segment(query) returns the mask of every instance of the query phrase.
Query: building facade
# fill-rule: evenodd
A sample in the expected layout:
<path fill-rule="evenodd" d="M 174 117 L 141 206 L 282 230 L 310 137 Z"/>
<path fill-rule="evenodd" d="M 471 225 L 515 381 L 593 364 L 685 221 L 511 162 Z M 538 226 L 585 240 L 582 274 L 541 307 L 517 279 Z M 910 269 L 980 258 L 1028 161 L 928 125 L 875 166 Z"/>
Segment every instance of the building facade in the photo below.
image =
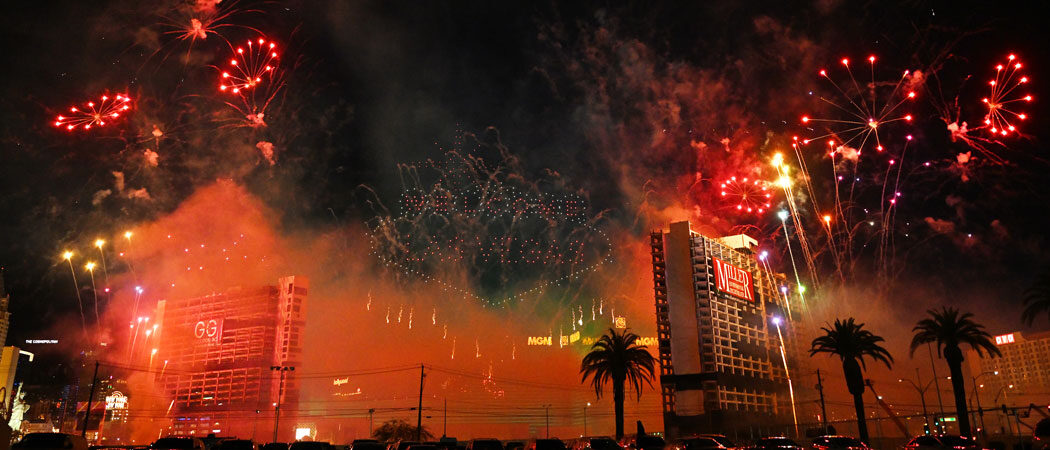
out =
<path fill-rule="evenodd" d="M 969 351 L 966 360 L 970 366 L 971 376 L 977 383 L 983 408 L 994 408 L 1002 405 L 1022 407 L 1034 402 L 1045 407 L 1050 398 L 1050 331 L 1025 334 L 1016 332 L 994 336 L 994 341 L 1003 357 L 991 357 L 986 353 L 983 358 L 974 351 Z"/>
<path fill-rule="evenodd" d="M 4 284 L 3 270 L 0 267 L 0 348 L 6 344 L 6 339 L 10 325 L 10 316 L 9 307 L 10 297 L 6 292 Z"/>
<path fill-rule="evenodd" d="M 271 439 L 278 405 L 283 425 L 278 438 L 287 442 L 291 439 L 295 412 L 298 408 L 299 382 L 293 370 L 275 371 L 275 367 L 295 367 L 301 360 L 308 282 L 302 275 L 279 278 L 278 284 L 254 289 L 234 288 L 221 293 L 192 298 L 163 301 L 158 305 L 159 331 L 159 349 L 149 362 L 163 388 L 172 398 L 168 413 L 173 421 L 168 433 L 182 435 L 221 435 L 255 439 Z"/>
<path fill-rule="evenodd" d="M 764 269 L 755 251 L 756 241 L 742 234 L 716 240 L 693 232 L 687 222 L 671 223 L 669 232 L 658 231 L 651 234 L 651 245 L 664 424 L 667 435 L 673 437 L 702 432 L 714 432 L 740 436 L 765 433 L 783 433 L 792 421 L 792 408 L 781 345 L 785 343 L 788 369 L 797 370 L 794 345 L 781 341 L 780 334 L 787 340 L 794 336 L 795 322 L 801 315 L 797 308 L 788 308 L 789 299 L 779 288 L 783 279 Z"/>

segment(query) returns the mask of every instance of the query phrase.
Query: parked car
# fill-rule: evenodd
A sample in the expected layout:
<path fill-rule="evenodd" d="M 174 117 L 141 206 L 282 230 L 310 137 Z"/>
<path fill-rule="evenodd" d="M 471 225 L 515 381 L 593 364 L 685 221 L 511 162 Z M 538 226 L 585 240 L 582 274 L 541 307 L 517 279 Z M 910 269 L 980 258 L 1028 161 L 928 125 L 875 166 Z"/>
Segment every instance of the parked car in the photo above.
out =
<path fill-rule="evenodd" d="M 814 438 L 812 441 L 812 450 L 868 450 L 867 445 L 855 438 L 844 436 L 839 436 L 830 435 Z"/>
<path fill-rule="evenodd" d="M 12 450 L 88 450 L 86 439 L 80 436 L 66 433 L 47 433 L 40 432 L 36 433 L 28 433 L 17 443 L 11 446 Z"/>
<path fill-rule="evenodd" d="M 269 443 L 262 445 L 261 450 L 289 450 L 289 445 L 286 443 L 275 442 L 273 443 Z"/>
<path fill-rule="evenodd" d="M 767 437 L 756 440 L 752 445 L 747 447 L 748 449 L 757 450 L 802 450 L 803 447 L 791 439 L 784 437 Z"/>
<path fill-rule="evenodd" d="M 719 444 L 728 449 L 733 449 L 738 446 L 735 444 L 724 435 L 716 434 L 701 434 L 696 436 L 698 437 L 711 438 L 718 442 Z"/>
<path fill-rule="evenodd" d="M 526 448 L 526 450 L 568 450 L 564 442 L 556 438 L 547 438 L 543 439 L 537 439 L 530 442 Z"/>
<path fill-rule="evenodd" d="M 158 439 L 148 447 L 153 450 L 205 450 L 205 446 L 202 440 L 196 437 L 184 436 L 169 436 Z"/>
<path fill-rule="evenodd" d="M 385 450 L 387 446 L 373 439 L 356 439 L 349 445 L 349 450 Z"/>
<path fill-rule="evenodd" d="M 523 441 L 507 441 L 504 446 L 504 450 L 524 450 L 526 443 Z"/>
<path fill-rule="evenodd" d="M 590 437 L 583 437 L 576 440 L 572 445 L 573 450 L 624 450 L 617 441 L 607 436 L 594 436 Z"/>
<path fill-rule="evenodd" d="M 332 450 L 331 444 L 327 442 L 315 441 L 297 441 L 290 444 L 288 450 Z"/>
<path fill-rule="evenodd" d="M 220 442 L 217 447 L 217 450 L 255 450 L 255 445 L 252 440 L 232 439 L 228 439 Z"/>
<path fill-rule="evenodd" d="M 350 450 L 386 450 L 386 445 L 375 440 L 356 440 L 350 444 Z"/>
<path fill-rule="evenodd" d="M 905 450 L 977 450 L 978 446 L 974 439 L 968 437 L 955 435 L 922 435 L 911 439 L 904 447 Z"/>
<path fill-rule="evenodd" d="M 467 446 L 467 450 L 505 450 L 501 441 L 494 438 L 480 438 L 478 439 L 472 439 Z"/>
<path fill-rule="evenodd" d="M 725 450 L 728 449 L 715 439 L 710 437 L 692 436 L 674 440 L 668 444 L 666 448 L 669 450 Z"/>
<path fill-rule="evenodd" d="M 395 443 L 390 444 L 388 448 L 390 450 L 406 450 L 412 445 L 416 445 L 421 443 L 417 441 L 411 441 L 403 440 Z"/>

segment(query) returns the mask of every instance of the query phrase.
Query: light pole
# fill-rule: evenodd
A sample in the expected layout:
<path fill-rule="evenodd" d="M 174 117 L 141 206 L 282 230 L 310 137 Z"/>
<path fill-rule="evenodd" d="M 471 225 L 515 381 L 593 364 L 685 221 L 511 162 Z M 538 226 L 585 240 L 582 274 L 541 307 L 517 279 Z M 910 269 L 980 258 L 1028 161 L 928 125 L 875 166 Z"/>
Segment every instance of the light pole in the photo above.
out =
<path fill-rule="evenodd" d="M 285 375 L 286 372 L 295 370 L 295 366 L 270 366 L 271 371 L 279 371 L 279 387 L 277 399 L 274 404 L 275 408 L 275 420 L 273 436 L 273 442 L 276 443 L 278 438 L 278 429 L 280 410 L 280 406 L 282 401 Z"/>
<path fill-rule="evenodd" d="M 925 434 L 929 435 L 931 433 L 931 429 L 928 416 L 925 400 L 925 392 L 936 379 L 932 380 L 923 387 L 920 388 L 917 383 L 909 379 L 898 379 L 898 382 L 902 382 L 906 381 L 914 387 L 919 392 L 922 406 L 925 425 Z M 917 367 L 916 370 L 916 376 L 919 380 L 919 372 Z"/>
<path fill-rule="evenodd" d="M 779 339 L 780 352 L 788 384 L 792 408 L 793 421 L 794 421 L 795 436 L 799 436 L 799 431 L 793 386 L 787 364 L 783 338 L 780 326 L 782 319 L 778 316 L 774 316 L 772 320 L 776 327 Z"/>
<path fill-rule="evenodd" d="M 1010 421 L 1007 403 L 1009 402 L 1008 397 L 1008 389 L 1014 389 L 1014 384 L 1010 384 L 1005 386 L 1001 387 L 999 391 L 993 399 L 993 404 L 997 403 L 999 395 L 1003 395 L 1004 401 L 1002 406 L 1002 410 L 1006 420 L 1007 429 L 1010 434 L 1013 435 L 1013 427 Z"/>
<path fill-rule="evenodd" d="M 546 438 L 549 438 L 549 428 L 550 424 L 549 419 L 549 410 L 551 406 L 550 404 L 544 404 L 546 405 L 542 405 L 545 410 L 546 432 Z"/>
<path fill-rule="evenodd" d="M 983 410 L 981 405 L 977 381 L 980 377 L 986 375 L 990 374 L 994 375 L 998 375 L 1000 373 L 997 371 L 985 371 L 972 378 L 973 384 L 974 394 L 978 410 L 978 414 L 980 419 L 981 425 L 981 430 L 982 434 L 986 435 L 986 431 L 985 424 L 983 418 Z"/>
<path fill-rule="evenodd" d="M 584 421 L 584 434 L 583 432 L 584 437 L 588 436 L 587 423 L 587 408 L 592 405 L 588 401 L 584 407 L 584 413 L 583 417 Z"/>

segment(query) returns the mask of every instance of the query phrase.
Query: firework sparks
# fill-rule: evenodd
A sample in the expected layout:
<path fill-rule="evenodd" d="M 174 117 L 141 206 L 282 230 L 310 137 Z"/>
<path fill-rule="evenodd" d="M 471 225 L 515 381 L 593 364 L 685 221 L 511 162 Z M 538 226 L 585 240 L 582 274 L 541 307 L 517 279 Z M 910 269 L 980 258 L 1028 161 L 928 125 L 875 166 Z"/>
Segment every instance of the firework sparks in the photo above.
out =
<path fill-rule="evenodd" d="M 119 119 L 131 108 L 131 99 L 122 93 L 114 96 L 102 95 L 98 102 L 90 101 L 84 103 L 83 107 L 71 106 L 68 115 L 58 115 L 53 125 L 57 127 L 63 127 L 70 132 L 77 129 L 88 130 L 96 126 L 102 127 Z"/>
<path fill-rule="evenodd" d="M 1016 131 L 1016 120 L 1022 121 L 1027 119 L 1027 113 L 1012 110 L 1015 104 L 1031 102 L 1033 97 L 1022 92 L 1022 87 L 1027 84 L 1029 78 L 1021 73 L 1022 65 L 1015 55 L 1011 54 L 1007 58 L 1007 64 L 997 64 L 995 78 L 989 81 L 990 89 L 990 95 L 981 100 L 989 110 L 983 121 L 989 132 L 996 135 L 1006 136 Z"/>
<path fill-rule="evenodd" d="M 238 101 L 236 103 L 228 101 L 224 102 L 238 111 L 243 119 L 238 126 L 259 127 L 267 126 L 264 120 L 266 108 L 277 96 L 284 84 L 283 75 L 278 64 L 278 47 L 276 43 L 261 37 L 246 42 L 246 46 L 234 48 L 231 45 L 232 54 L 225 69 L 220 70 L 219 90 L 223 93 L 235 96 Z"/>
<path fill-rule="evenodd" d="M 850 59 L 842 58 L 841 63 L 849 77 L 849 84 L 841 85 L 835 82 L 825 68 L 818 73 L 831 84 L 839 95 L 838 100 L 822 96 L 818 98 L 842 114 L 834 117 L 820 118 L 805 115 L 800 119 L 804 125 L 819 124 L 825 129 L 822 134 L 805 139 L 803 143 L 827 138 L 832 154 L 840 153 L 851 159 L 858 158 L 865 149 L 873 147 L 878 153 L 884 150 L 879 133 L 882 128 L 891 123 L 903 121 L 910 122 L 913 117 L 909 114 L 900 112 L 901 106 L 917 97 L 914 91 L 903 92 L 902 88 L 910 73 L 906 70 L 897 82 L 876 82 L 875 56 L 867 57 L 870 67 L 871 81 L 863 86 L 859 84 L 851 69 Z M 884 86 L 893 86 L 889 92 L 885 94 Z"/>
<path fill-rule="evenodd" d="M 772 193 L 768 190 L 766 181 L 744 177 L 732 176 L 720 185 L 720 195 L 730 206 L 740 213 L 751 214 L 763 214 L 771 205 Z"/>
<path fill-rule="evenodd" d="M 278 55 L 275 42 L 267 42 L 264 38 L 260 38 L 256 41 L 247 41 L 247 46 L 235 48 L 234 57 L 229 60 L 229 69 L 221 73 L 219 89 L 224 92 L 230 92 L 237 95 L 243 90 L 250 90 L 272 77 Z"/>
<path fill-rule="evenodd" d="M 237 1 L 226 2 L 207 8 L 190 7 L 182 4 L 172 15 L 163 17 L 163 24 L 168 30 L 164 34 L 173 35 L 180 41 L 188 41 L 191 47 L 199 40 L 205 40 L 211 35 L 221 36 L 218 32 L 224 28 L 239 27 L 252 29 L 252 28 L 230 23 L 231 17 L 239 13 L 250 12 L 261 12 L 257 10 L 242 10 L 237 8 Z"/>

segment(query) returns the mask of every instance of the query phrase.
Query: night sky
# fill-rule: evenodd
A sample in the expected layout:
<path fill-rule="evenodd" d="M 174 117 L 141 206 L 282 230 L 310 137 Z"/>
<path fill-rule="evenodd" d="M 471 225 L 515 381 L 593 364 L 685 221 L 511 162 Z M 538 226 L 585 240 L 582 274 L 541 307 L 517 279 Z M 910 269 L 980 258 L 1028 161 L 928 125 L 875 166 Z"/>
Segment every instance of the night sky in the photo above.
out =
<path fill-rule="evenodd" d="M 601 226 L 620 241 L 645 244 L 648 232 L 684 218 L 713 233 L 752 232 L 774 251 L 777 271 L 789 270 L 776 215 L 743 216 L 720 203 L 717 180 L 755 171 L 771 180 L 767 162 L 775 151 L 790 151 L 790 136 L 812 134 L 798 120 L 804 114 L 841 114 L 815 98 L 834 94 L 817 74 L 819 69 L 838 70 L 843 56 L 855 60 L 857 80 L 870 79 L 865 58 L 878 55 L 877 78 L 892 81 L 905 69 L 922 71 L 910 125 L 887 127 L 885 138 L 900 153 L 904 135 L 910 134 L 906 178 L 892 234 L 897 248 L 896 277 L 874 310 L 887 316 L 874 322 L 917 321 L 916 306 L 957 305 L 975 312 L 994 332 L 1020 330 L 1020 294 L 1050 262 L 1045 230 L 1050 229 L 1046 110 L 1042 102 L 1047 51 L 1044 18 L 1030 3 L 888 2 L 649 2 L 224 2 L 218 5 L 230 26 L 193 43 L 179 38 L 191 6 L 177 2 L 17 2 L 7 5 L 0 21 L 0 63 L 5 68 L 0 93 L 0 263 L 11 299 L 12 324 L 8 345 L 36 338 L 76 339 L 56 323 L 74 324 L 76 305 L 62 249 L 89 252 L 97 235 L 115 239 L 123 230 L 159 221 L 199 189 L 217 179 L 233 180 L 273 211 L 278 234 L 300 235 L 363 227 L 375 215 L 366 190 L 394 206 L 402 189 L 397 164 L 436 159 L 448 148 L 503 149 L 516 157 L 518 176 L 531 180 L 554 178 L 564 191 L 585 195 Z M 253 38 L 261 33 L 282 44 L 280 66 L 286 83 L 267 110 L 266 127 L 248 128 L 217 92 L 218 69 L 230 50 L 226 42 Z M 987 154 L 949 137 L 944 117 L 959 105 L 962 119 L 979 126 L 987 80 L 1010 52 L 1019 56 L 1031 81 L 1022 134 L 986 146 Z M 100 129 L 69 132 L 52 126 L 55 114 L 104 92 L 127 93 L 136 101 L 130 115 Z M 849 291 L 870 294 L 877 265 L 871 248 L 858 244 L 855 273 L 842 279 Z M 810 170 L 819 197 L 832 186 L 828 158 L 813 157 Z M 817 263 L 829 280 L 839 279 L 826 252 Z M 274 165 L 260 151 L 259 142 L 271 142 L 277 150 Z M 813 240 L 822 239 L 819 219 L 810 216 Z M 885 166 L 871 164 L 861 176 L 876 176 Z M 146 148 L 161 155 L 159 165 L 149 164 Z M 871 188 L 857 198 L 879 204 Z M 957 155 L 968 152 L 974 159 L 962 166 Z M 1045 317 L 1033 329 L 1047 328 Z"/>

